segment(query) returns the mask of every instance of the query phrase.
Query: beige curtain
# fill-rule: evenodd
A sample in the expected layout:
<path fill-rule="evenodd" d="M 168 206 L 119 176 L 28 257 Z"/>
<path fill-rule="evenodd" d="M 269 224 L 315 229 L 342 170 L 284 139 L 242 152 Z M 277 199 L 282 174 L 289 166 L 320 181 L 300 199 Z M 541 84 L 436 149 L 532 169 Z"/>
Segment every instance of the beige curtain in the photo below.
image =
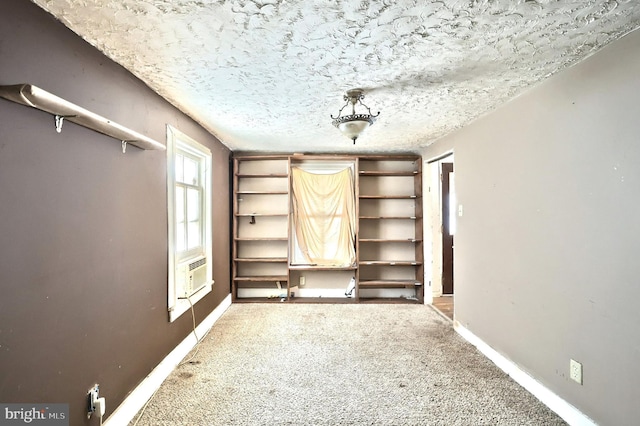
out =
<path fill-rule="evenodd" d="M 352 169 L 348 168 L 339 172 L 331 174 L 317 174 L 305 171 L 297 167 L 292 167 L 292 194 L 293 212 L 292 223 L 295 234 L 294 245 L 297 241 L 297 247 L 292 247 L 292 263 L 323 266 L 350 266 L 355 264 L 355 231 L 356 227 L 354 182 Z M 302 253 L 303 260 L 296 258 L 295 253 Z"/>

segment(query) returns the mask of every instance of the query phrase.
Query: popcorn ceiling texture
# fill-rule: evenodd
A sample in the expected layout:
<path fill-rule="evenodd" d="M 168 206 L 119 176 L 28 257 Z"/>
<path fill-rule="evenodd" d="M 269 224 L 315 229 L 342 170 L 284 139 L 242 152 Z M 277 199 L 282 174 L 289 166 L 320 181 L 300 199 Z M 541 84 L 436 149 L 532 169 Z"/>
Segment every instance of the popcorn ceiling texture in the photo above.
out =
<path fill-rule="evenodd" d="M 640 2 L 633 0 L 517 0 L 458 0 L 436 1 L 392 0 L 32 0 L 143 81 L 163 97 L 196 120 L 233 150 L 283 152 L 415 151 L 492 110 L 543 79 L 597 51 L 601 47 L 640 26 Z M 355 146 L 331 125 L 330 115 L 342 108 L 344 91 L 357 87 L 366 88 L 364 103 L 381 114 L 374 126 L 362 135 Z"/>

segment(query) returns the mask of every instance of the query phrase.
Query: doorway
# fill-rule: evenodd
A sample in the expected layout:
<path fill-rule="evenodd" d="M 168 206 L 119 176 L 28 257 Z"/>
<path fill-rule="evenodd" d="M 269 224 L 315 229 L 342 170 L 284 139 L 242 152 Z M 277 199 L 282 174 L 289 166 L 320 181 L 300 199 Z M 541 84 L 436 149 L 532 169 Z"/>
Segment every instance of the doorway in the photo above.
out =
<path fill-rule="evenodd" d="M 454 262 L 453 247 L 453 243 L 455 231 L 455 192 L 454 167 L 453 163 L 442 163 L 441 174 L 441 179 L 442 197 L 441 196 L 442 215 L 442 295 L 453 295 L 454 291 L 454 283 L 453 266 Z"/>
<path fill-rule="evenodd" d="M 428 169 L 429 194 L 426 206 L 430 218 L 431 238 L 431 293 L 433 306 L 445 316 L 453 320 L 454 304 L 454 236 L 456 231 L 457 207 L 455 185 L 454 160 L 453 153 L 449 153 L 427 161 Z"/>

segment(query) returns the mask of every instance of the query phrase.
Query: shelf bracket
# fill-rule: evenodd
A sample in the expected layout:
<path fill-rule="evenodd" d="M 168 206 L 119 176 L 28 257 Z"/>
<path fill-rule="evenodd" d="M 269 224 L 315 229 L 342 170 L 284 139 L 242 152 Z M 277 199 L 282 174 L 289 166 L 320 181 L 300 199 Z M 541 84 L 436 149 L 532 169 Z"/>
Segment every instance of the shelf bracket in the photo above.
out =
<path fill-rule="evenodd" d="M 78 116 L 74 115 L 63 115 L 57 114 L 54 116 L 55 128 L 57 133 L 61 133 L 64 122 L 65 119 L 70 118 L 74 118 Z"/>
<path fill-rule="evenodd" d="M 54 119 L 55 121 L 55 128 L 57 133 L 61 133 L 64 120 L 65 117 L 60 115 L 55 115 Z"/>

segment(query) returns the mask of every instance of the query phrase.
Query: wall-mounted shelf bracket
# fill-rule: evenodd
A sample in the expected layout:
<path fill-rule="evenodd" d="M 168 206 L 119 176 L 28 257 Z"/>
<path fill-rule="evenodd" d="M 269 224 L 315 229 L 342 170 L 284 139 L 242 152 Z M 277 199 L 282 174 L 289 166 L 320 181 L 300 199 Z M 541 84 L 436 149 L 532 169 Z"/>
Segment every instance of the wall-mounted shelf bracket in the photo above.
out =
<path fill-rule="evenodd" d="M 56 115 L 54 116 L 55 128 L 57 133 L 61 133 L 65 117 L 60 115 Z"/>
<path fill-rule="evenodd" d="M 53 114 L 55 122 L 55 130 L 60 133 L 65 120 L 70 121 L 121 141 L 123 152 L 127 151 L 125 145 L 130 144 L 145 150 L 166 150 L 165 146 L 161 143 L 72 103 L 35 86 L 30 84 L 0 86 L 0 97 Z"/>

